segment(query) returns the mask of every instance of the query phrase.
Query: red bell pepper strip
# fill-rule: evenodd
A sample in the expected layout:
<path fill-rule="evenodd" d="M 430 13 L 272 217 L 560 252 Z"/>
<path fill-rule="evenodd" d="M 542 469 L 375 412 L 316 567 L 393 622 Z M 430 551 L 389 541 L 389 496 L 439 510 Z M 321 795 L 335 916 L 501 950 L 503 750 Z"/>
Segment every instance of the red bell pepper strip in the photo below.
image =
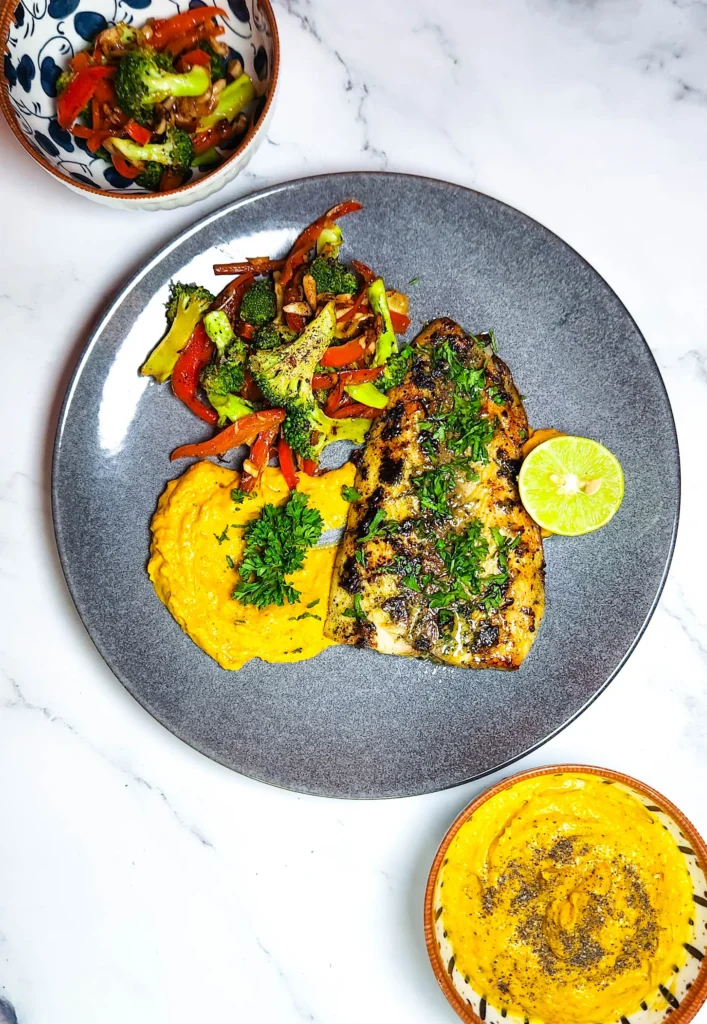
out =
<path fill-rule="evenodd" d="M 291 252 L 286 259 L 282 269 L 280 281 L 284 289 L 292 280 L 297 269 L 307 262 L 308 256 L 314 242 L 312 242 L 309 246 L 305 246 Z"/>
<path fill-rule="evenodd" d="M 325 404 L 323 408 L 325 415 L 331 416 L 340 406 L 344 397 L 344 384 L 339 376 L 337 383 L 328 396 Z"/>
<path fill-rule="evenodd" d="M 94 134 L 93 128 L 87 125 L 83 125 L 77 122 L 68 129 L 72 135 L 79 138 L 88 139 Z"/>
<path fill-rule="evenodd" d="M 279 423 L 265 428 L 259 433 L 244 464 L 244 474 L 241 479 L 240 489 L 247 493 L 251 491 L 256 481 L 269 461 L 271 445 L 280 429 Z M 245 468 L 249 463 L 257 472 L 253 475 Z"/>
<path fill-rule="evenodd" d="M 376 275 L 372 269 L 366 265 L 356 260 L 352 260 L 351 262 L 353 266 L 366 283 L 369 284 L 376 279 Z"/>
<path fill-rule="evenodd" d="M 134 165 L 127 161 L 122 155 L 117 152 L 111 152 L 111 158 L 115 168 L 122 177 L 129 179 L 135 179 L 141 172 L 142 168 Z"/>
<path fill-rule="evenodd" d="M 115 69 L 101 66 L 99 67 L 88 67 L 75 74 L 57 100 L 57 118 L 61 128 L 68 129 L 92 99 L 100 81 L 107 76 L 115 73 Z"/>
<path fill-rule="evenodd" d="M 112 79 L 113 75 L 109 74 L 100 80 L 96 89 L 94 96 L 97 103 L 108 103 L 113 107 L 117 107 L 117 99 Z M 114 111 L 114 115 L 119 114 L 123 115 L 119 109 Z M 109 68 L 109 72 L 114 72 L 114 68 Z"/>
<path fill-rule="evenodd" d="M 186 71 L 190 66 L 199 65 L 209 68 L 211 64 L 211 57 L 203 50 L 198 48 L 181 55 L 177 63 L 177 70 L 181 72 Z"/>
<path fill-rule="evenodd" d="M 322 229 L 328 224 L 348 214 L 363 209 L 362 204 L 354 200 L 349 200 L 334 207 L 315 221 L 302 231 L 293 244 L 282 271 L 281 282 L 284 289 L 292 277 L 295 268 L 290 265 L 295 255 L 302 250 L 307 253 L 312 249 Z"/>
<path fill-rule="evenodd" d="M 252 443 L 260 432 L 270 427 L 281 424 L 285 418 L 285 412 L 281 409 L 271 409 L 263 411 L 251 413 L 235 421 L 214 437 L 202 443 L 186 445 L 179 447 L 173 451 L 170 457 L 171 462 L 180 458 L 191 457 L 203 457 L 224 454 L 233 448 L 245 443 Z"/>
<path fill-rule="evenodd" d="M 211 359 L 214 347 L 205 330 L 203 323 L 199 323 L 194 330 L 187 344 L 181 353 L 173 370 L 171 379 L 173 392 L 193 413 L 209 424 L 215 425 L 218 419 L 218 415 L 213 408 L 204 404 L 197 396 L 197 389 L 201 372 Z"/>
<path fill-rule="evenodd" d="M 218 276 L 235 274 L 248 273 L 266 274 L 274 270 L 280 270 L 284 264 L 284 259 L 273 260 L 266 257 L 256 257 L 243 262 L 235 263 L 217 264 L 213 266 L 213 273 Z"/>
<path fill-rule="evenodd" d="M 338 378 L 337 373 L 333 373 L 329 374 L 314 374 L 312 381 L 312 386 L 313 390 L 319 390 L 331 388 L 337 384 Z"/>
<path fill-rule="evenodd" d="M 185 34 L 197 26 L 217 16 L 228 18 L 227 11 L 217 7 L 205 6 L 191 9 L 167 19 L 160 19 L 152 22 L 152 35 L 150 39 L 150 45 L 156 49 L 162 48 L 166 42 Z"/>
<path fill-rule="evenodd" d="M 293 454 L 290 446 L 283 436 L 280 436 L 278 444 L 278 454 L 281 471 L 290 490 L 295 490 L 298 483 L 298 476 L 296 472 Z"/>
<path fill-rule="evenodd" d="M 81 50 L 78 54 L 69 61 L 72 72 L 78 72 L 93 66 L 91 62 L 91 55 L 85 50 Z"/>
<path fill-rule="evenodd" d="M 196 44 L 202 41 L 224 33 L 226 28 L 208 24 L 204 24 L 197 27 L 191 31 L 177 37 L 167 42 L 164 47 L 164 51 L 174 56 L 184 51 L 192 50 Z"/>
<path fill-rule="evenodd" d="M 125 126 L 125 133 L 132 139 L 141 146 L 148 144 L 151 140 L 152 134 L 150 130 L 133 120 L 129 120 Z"/>
<path fill-rule="evenodd" d="M 107 139 L 121 134 L 121 129 L 109 129 L 92 132 L 87 141 L 87 148 L 93 153 L 97 152 L 100 147 L 104 145 Z"/>
<path fill-rule="evenodd" d="M 353 370 L 345 370 L 340 373 L 340 379 L 344 385 L 357 384 L 374 381 L 384 372 L 384 366 L 377 366 L 375 367 L 370 367 Z"/>
<path fill-rule="evenodd" d="M 322 366 L 329 367 L 336 367 L 345 366 L 356 361 L 361 358 L 365 348 L 365 338 L 357 337 L 341 345 L 331 347 L 325 351 L 320 361 Z"/>
<path fill-rule="evenodd" d="M 253 378 L 250 369 L 246 367 L 244 375 L 244 384 L 241 392 L 241 396 L 248 401 L 257 401 L 263 398 L 262 393 Z"/>
<path fill-rule="evenodd" d="M 302 459 L 302 469 L 308 476 L 313 477 L 317 474 L 318 464 L 316 461 L 309 459 Z"/>
<path fill-rule="evenodd" d="M 395 333 L 401 334 L 406 332 L 410 325 L 411 321 L 410 317 L 390 309 L 391 322 Z"/>
<path fill-rule="evenodd" d="M 384 410 L 367 406 L 361 403 L 353 403 L 341 406 L 336 410 L 330 414 L 332 418 L 342 418 L 359 417 L 369 419 L 374 418 L 382 414 Z"/>
<path fill-rule="evenodd" d="M 239 321 L 236 326 L 236 332 L 238 336 L 246 340 L 250 340 L 255 336 L 256 331 L 254 326 L 244 321 Z"/>

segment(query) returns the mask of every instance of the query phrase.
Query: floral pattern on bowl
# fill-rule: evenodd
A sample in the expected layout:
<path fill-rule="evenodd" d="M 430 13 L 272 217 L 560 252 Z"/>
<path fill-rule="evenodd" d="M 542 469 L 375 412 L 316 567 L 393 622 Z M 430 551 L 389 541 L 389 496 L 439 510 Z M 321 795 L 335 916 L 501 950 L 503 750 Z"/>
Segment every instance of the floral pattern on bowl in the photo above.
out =
<path fill-rule="evenodd" d="M 14 9 L 4 8 L 0 20 L 3 29 L 10 12 L 4 57 L 4 111 L 16 133 L 20 132 L 46 169 L 55 171 L 64 183 L 99 199 L 112 194 L 134 199 L 152 200 L 152 205 L 165 206 L 163 198 L 171 193 L 151 194 L 120 175 L 114 167 L 90 152 L 84 140 L 76 138 L 60 126 L 56 117 L 57 80 L 73 55 L 89 47 L 97 34 L 117 21 L 140 26 L 149 18 L 166 18 L 188 8 L 207 6 L 202 0 L 140 0 L 22 0 Z M 223 19 L 226 31 L 220 38 L 231 50 L 230 59 L 239 58 L 255 84 L 257 95 L 253 126 L 244 138 L 221 150 L 223 160 L 216 167 L 192 168 L 179 191 L 211 176 L 220 178 L 217 187 L 221 187 L 246 161 L 234 159 L 233 174 L 222 174 L 230 158 L 245 150 L 268 114 L 277 71 L 277 41 L 272 12 L 267 0 L 227 0 L 228 19 Z M 216 189 L 199 190 L 199 197 Z"/>

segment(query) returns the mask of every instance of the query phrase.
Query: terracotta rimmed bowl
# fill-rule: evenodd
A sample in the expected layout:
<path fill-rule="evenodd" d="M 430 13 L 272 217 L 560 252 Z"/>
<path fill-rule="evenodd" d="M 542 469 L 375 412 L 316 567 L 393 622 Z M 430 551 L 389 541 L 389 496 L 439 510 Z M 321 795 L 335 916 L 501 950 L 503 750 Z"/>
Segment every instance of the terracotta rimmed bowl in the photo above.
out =
<path fill-rule="evenodd" d="M 176 189 L 152 194 L 121 177 L 112 166 L 90 153 L 85 143 L 61 129 L 56 118 L 56 81 L 74 54 L 88 47 L 95 36 L 106 27 L 119 21 L 140 26 L 149 18 L 165 18 L 195 6 L 204 6 L 203 0 L 19 0 L 0 0 L 0 35 L 5 50 L 0 96 L 0 107 L 15 136 L 36 162 L 70 189 L 104 205 L 145 210 L 168 209 L 185 206 L 218 191 L 245 166 L 264 137 L 272 114 L 279 70 L 279 39 L 270 0 L 228 0 L 223 5 L 230 15 L 223 22 L 227 31 L 219 38 L 231 48 L 232 58 L 239 57 L 256 87 L 252 127 L 233 150 L 221 150 L 222 162 L 214 169 L 191 169 L 189 180 Z"/>
<path fill-rule="evenodd" d="M 508 777 L 478 797 L 457 817 L 444 838 L 432 865 L 425 894 L 424 923 L 427 948 L 434 973 L 447 999 L 460 1018 L 468 1024 L 522 1024 L 523 1019 L 494 1007 L 482 993 L 477 992 L 455 967 L 454 951 L 445 934 L 441 891 L 448 848 L 460 829 L 482 805 L 492 797 L 524 780 L 542 776 L 581 773 L 594 775 L 631 793 L 656 814 L 675 839 L 684 858 L 693 884 L 694 915 L 694 935 L 687 947 L 686 961 L 674 977 L 673 992 L 659 1000 L 660 1005 L 632 1013 L 630 1019 L 621 1017 L 621 1024 L 657 1024 L 669 1020 L 671 1024 L 688 1024 L 707 999 L 707 846 L 690 821 L 666 798 L 650 787 L 624 774 L 595 767 L 579 765 L 556 765 L 527 771 Z M 616 1024 L 613 1019 L 600 1024 Z"/>

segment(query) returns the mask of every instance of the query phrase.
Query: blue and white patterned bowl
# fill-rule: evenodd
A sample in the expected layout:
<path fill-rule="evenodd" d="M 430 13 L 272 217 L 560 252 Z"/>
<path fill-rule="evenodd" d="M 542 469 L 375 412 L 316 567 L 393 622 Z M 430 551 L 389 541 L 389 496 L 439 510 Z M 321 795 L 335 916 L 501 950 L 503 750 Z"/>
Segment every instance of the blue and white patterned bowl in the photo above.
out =
<path fill-rule="evenodd" d="M 5 41 L 0 107 L 18 140 L 40 165 L 69 188 L 105 205 L 154 210 L 185 206 L 222 188 L 248 161 L 265 134 L 272 113 L 279 68 L 279 42 L 275 20 L 269 0 L 227 0 L 222 6 L 229 11 L 225 34 L 219 37 L 230 47 L 254 81 L 258 96 L 253 126 L 232 152 L 223 151 L 223 162 L 215 169 L 192 169 L 190 179 L 175 190 L 151 194 L 118 174 L 112 166 L 91 154 L 83 140 L 77 139 L 61 128 L 56 118 L 56 81 L 74 54 L 88 47 L 96 35 L 106 27 L 119 21 L 141 25 L 149 18 L 166 18 L 185 9 L 204 6 L 203 0 L 19 0 L 0 0 L 0 39 Z"/>

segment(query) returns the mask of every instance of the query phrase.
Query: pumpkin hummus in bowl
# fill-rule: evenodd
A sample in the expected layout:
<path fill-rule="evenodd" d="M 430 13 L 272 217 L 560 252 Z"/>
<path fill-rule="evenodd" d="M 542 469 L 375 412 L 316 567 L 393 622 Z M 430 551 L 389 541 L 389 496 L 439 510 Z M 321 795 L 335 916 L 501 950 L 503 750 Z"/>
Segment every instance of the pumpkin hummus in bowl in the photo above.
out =
<path fill-rule="evenodd" d="M 668 1017 L 673 1024 L 690 1021 L 707 996 L 707 847 L 682 813 L 658 793 L 625 775 L 587 766 L 557 766 L 525 772 L 505 780 L 475 800 L 450 827 L 432 866 L 425 897 L 425 932 L 433 970 L 447 998 L 462 1019 L 473 1024 L 658 1024 Z"/>

